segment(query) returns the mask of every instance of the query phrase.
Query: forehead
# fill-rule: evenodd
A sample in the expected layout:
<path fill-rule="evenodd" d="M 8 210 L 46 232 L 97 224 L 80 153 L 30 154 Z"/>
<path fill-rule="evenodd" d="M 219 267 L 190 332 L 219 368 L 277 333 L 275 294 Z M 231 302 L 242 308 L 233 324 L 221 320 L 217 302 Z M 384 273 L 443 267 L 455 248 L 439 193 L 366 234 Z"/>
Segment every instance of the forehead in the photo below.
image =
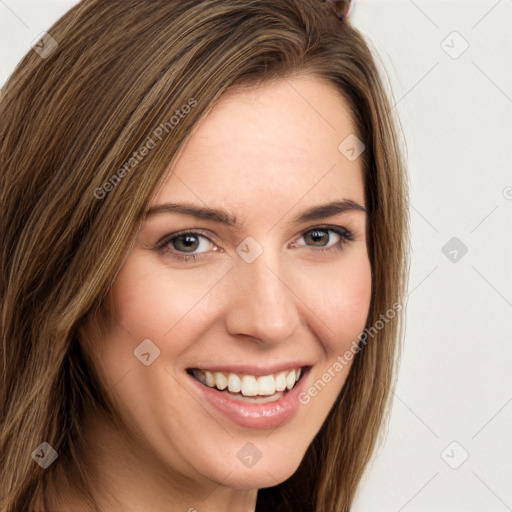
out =
<path fill-rule="evenodd" d="M 285 207 L 304 199 L 303 206 L 326 200 L 352 199 L 364 205 L 364 187 L 362 177 L 361 158 L 349 161 L 338 148 L 340 143 L 355 132 L 355 126 L 347 103 L 335 87 L 328 82 L 312 76 L 300 76 L 276 81 L 262 86 L 229 91 L 198 124 L 181 152 L 155 202 L 183 199 L 196 202 L 200 201 L 211 206 L 230 206 L 243 212 L 252 208 Z"/>

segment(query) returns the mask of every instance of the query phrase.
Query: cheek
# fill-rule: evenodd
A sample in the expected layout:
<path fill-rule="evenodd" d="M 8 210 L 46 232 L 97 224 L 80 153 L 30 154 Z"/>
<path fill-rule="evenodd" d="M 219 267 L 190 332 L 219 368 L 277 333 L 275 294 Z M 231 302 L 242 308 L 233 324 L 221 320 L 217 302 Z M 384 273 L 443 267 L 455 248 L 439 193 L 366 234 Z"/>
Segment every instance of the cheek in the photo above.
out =
<path fill-rule="evenodd" d="M 121 381 L 125 383 L 124 376 L 130 373 L 130 380 L 134 379 L 145 386 L 151 385 L 150 375 L 155 374 L 145 370 L 157 368 L 163 359 L 155 359 L 156 364 L 146 367 L 134 356 L 134 352 L 144 340 L 150 339 L 156 348 L 152 348 L 154 354 L 167 355 L 173 356 L 181 350 L 178 339 L 164 346 L 163 341 L 166 335 L 173 327 L 186 313 L 186 306 L 196 298 L 193 287 L 181 286 L 177 288 L 175 283 L 170 283 L 162 269 L 147 264 L 143 258 L 129 257 L 120 271 L 110 291 L 106 305 L 107 331 L 101 339 L 94 341 L 98 348 L 97 360 L 102 375 L 109 387 Z"/>
<path fill-rule="evenodd" d="M 146 387 L 156 385 L 148 376 L 153 374 L 133 355 L 144 340 L 151 340 L 159 354 L 150 368 L 156 368 L 162 365 L 176 362 L 204 332 L 208 326 L 208 322 L 218 314 L 218 301 L 212 301 L 209 296 L 227 270 L 220 265 L 213 271 L 205 272 L 170 269 L 163 264 L 159 265 L 152 259 L 140 254 L 133 254 L 125 263 L 114 282 L 107 301 L 107 316 L 111 317 L 107 334 L 94 343 L 99 347 L 98 363 L 102 375 L 108 386 L 116 384 L 130 371 L 130 379 L 140 380 Z"/>
<path fill-rule="evenodd" d="M 309 284 L 308 301 L 317 317 L 324 323 L 326 327 L 321 331 L 326 334 L 321 339 L 326 353 L 330 356 L 338 355 L 345 351 L 353 340 L 357 340 L 358 336 L 365 326 L 370 305 L 372 289 L 371 267 L 367 256 L 355 255 L 341 264 L 333 265 L 332 270 L 317 269 L 314 273 L 310 273 L 307 280 L 303 280 L 302 285 L 304 291 Z M 316 284 L 312 289 L 311 283 Z"/>
<path fill-rule="evenodd" d="M 309 410 L 310 416 L 317 419 L 309 425 L 311 436 L 314 436 L 331 409 L 345 382 L 357 352 L 359 336 L 365 327 L 370 306 L 372 289 L 371 266 L 367 256 L 359 254 L 328 272 L 320 272 L 314 277 L 317 284 L 314 295 L 309 295 L 310 304 L 315 304 L 313 310 L 319 326 L 316 330 L 323 349 L 323 355 L 309 377 L 305 390 L 299 396 L 299 402 Z"/>
<path fill-rule="evenodd" d="M 203 272 L 197 273 L 185 270 L 181 271 L 171 270 L 163 265 L 157 267 L 153 261 L 147 261 L 143 258 L 133 258 L 127 261 L 117 278 L 111 292 L 111 307 L 114 315 L 119 324 L 134 336 L 142 339 L 147 338 L 156 340 L 173 339 L 173 346 L 179 345 L 179 341 L 172 335 L 175 327 L 181 330 L 189 318 L 194 316 L 195 312 L 203 307 L 202 299 L 214 286 L 219 277 L 217 272 L 211 272 L 207 274 Z"/>

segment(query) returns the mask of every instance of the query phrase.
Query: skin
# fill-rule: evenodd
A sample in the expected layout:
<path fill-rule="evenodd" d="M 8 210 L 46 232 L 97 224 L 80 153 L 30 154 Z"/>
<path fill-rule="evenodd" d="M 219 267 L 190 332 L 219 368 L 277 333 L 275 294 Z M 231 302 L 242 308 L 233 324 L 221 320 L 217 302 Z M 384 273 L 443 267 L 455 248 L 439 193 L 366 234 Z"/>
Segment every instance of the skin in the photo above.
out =
<path fill-rule="evenodd" d="M 304 74 L 261 87 L 228 92 L 202 122 L 198 124 L 152 204 L 184 202 L 225 209 L 246 225 L 242 230 L 179 213 L 153 214 L 143 223 L 134 246 L 123 265 L 106 302 L 107 332 L 82 341 L 94 347 L 98 370 L 125 425 L 122 433 L 96 413 L 85 420 L 91 449 L 85 461 L 105 490 L 96 495 L 104 511 L 153 511 L 248 512 L 255 510 L 257 490 L 285 481 L 296 471 L 307 449 L 331 409 L 345 381 L 350 362 L 288 422 L 275 429 L 253 429 L 239 426 L 205 403 L 194 399 L 186 369 L 218 363 L 304 361 L 312 365 L 306 388 L 319 379 L 350 346 L 364 328 L 370 304 L 371 270 L 366 243 L 366 212 L 354 210 L 297 225 L 289 221 L 308 208 L 343 198 L 365 206 L 361 157 L 351 162 L 337 149 L 341 141 L 356 131 L 346 102 L 329 82 Z M 170 252 L 188 251 L 184 243 L 168 243 L 167 251 L 154 248 L 170 233 L 198 229 L 208 232 L 189 250 L 205 257 L 187 262 L 171 258 Z M 349 230 L 353 238 L 338 251 L 321 252 L 322 248 L 337 246 L 341 236 L 326 230 L 318 242 L 306 233 L 324 223 Z M 160 350 L 160 356 L 149 366 L 144 366 L 132 353 L 142 340 L 150 338 Z M 250 265 L 235 250 L 247 236 L 252 236 L 265 251 Z M 243 466 L 236 454 L 247 442 L 253 443 L 263 455 L 252 468 Z"/>

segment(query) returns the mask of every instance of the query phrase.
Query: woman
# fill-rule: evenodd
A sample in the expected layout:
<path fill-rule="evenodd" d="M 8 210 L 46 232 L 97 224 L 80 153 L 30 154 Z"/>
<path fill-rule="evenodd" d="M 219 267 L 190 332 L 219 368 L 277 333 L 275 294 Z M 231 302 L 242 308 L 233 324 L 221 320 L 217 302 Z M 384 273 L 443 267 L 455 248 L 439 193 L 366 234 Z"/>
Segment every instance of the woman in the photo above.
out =
<path fill-rule="evenodd" d="M 2 511 L 168 510 L 211 511 L 348 511 L 385 419 L 396 367 L 407 258 L 406 180 L 389 103 L 368 46 L 337 3 L 318 0 L 125 0 L 121 2 L 85 0 L 69 11 L 20 63 L 1 93 L 1 227 L 2 367 L 0 436 L 2 465 L 0 495 Z"/>

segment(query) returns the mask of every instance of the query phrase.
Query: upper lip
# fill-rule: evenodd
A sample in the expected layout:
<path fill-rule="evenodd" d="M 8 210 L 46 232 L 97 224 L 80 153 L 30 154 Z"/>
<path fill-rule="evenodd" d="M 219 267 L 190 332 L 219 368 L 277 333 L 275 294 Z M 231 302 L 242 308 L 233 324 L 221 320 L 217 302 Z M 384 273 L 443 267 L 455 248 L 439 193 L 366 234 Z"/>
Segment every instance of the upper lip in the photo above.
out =
<path fill-rule="evenodd" d="M 301 368 L 305 370 L 312 366 L 312 363 L 300 362 L 293 362 L 272 363 L 256 365 L 244 364 L 226 364 L 222 363 L 216 364 L 211 364 L 197 365 L 189 368 L 190 370 L 197 369 L 205 371 L 252 375 L 261 376 L 278 373 L 282 371 L 288 371 Z"/>

